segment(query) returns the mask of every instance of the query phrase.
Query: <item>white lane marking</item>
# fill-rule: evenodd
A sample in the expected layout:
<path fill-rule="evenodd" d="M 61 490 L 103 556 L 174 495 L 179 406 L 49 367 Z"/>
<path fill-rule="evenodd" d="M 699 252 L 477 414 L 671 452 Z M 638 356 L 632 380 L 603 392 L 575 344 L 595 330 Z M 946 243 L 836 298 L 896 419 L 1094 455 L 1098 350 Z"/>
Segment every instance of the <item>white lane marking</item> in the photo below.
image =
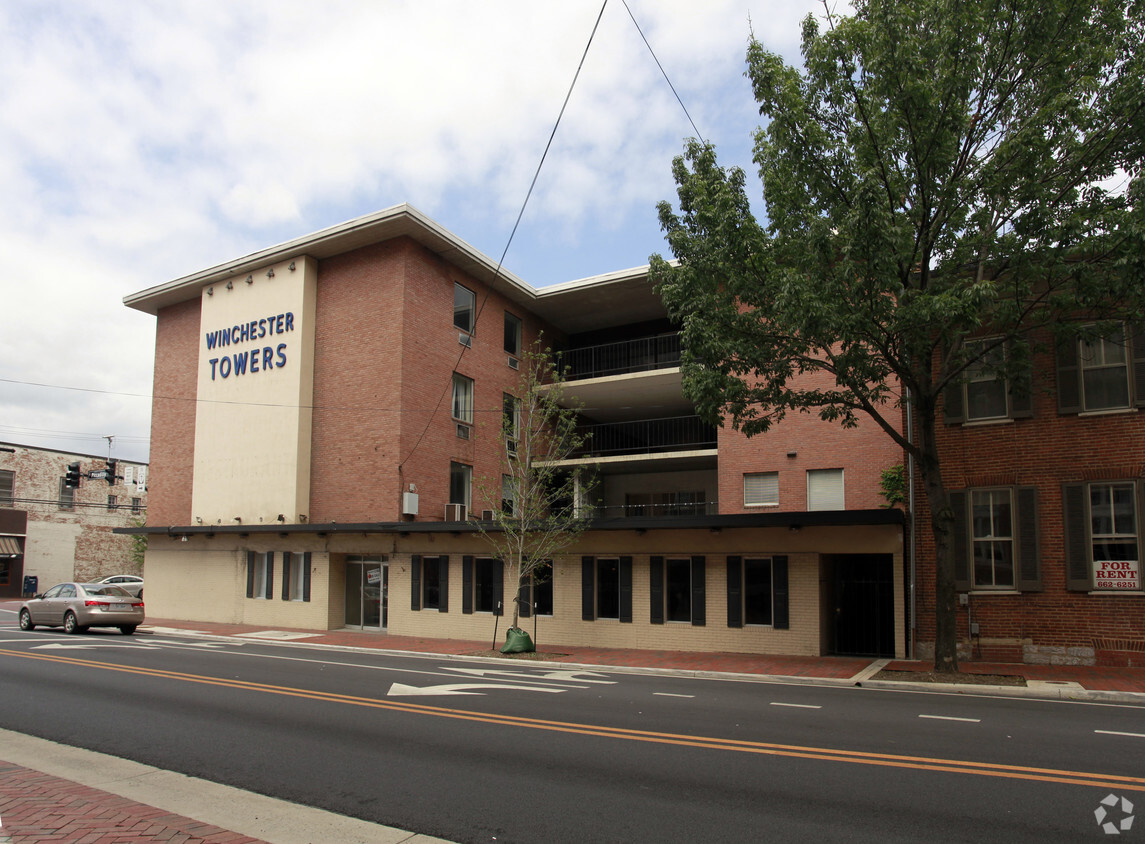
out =
<path fill-rule="evenodd" d="M 655 696 L 665 696 L 670 697 L 691 699 L 695 697 L 694 695 L 682 694 L 668 693 L 656 692 L 652 694 Z"/>
<path fill-rule="evenodd" d="M 823 708 L 819 705 L 811 705 L 791 703 L 781 702 L 771 702 L 770 705 L 775 706 L 779 706 L 793 708 L 818 709 Z"/>
<path fill-rule="evenodd" d="M 550 693 L 560 693 L 567 690 L 559 688 L 506 684 L 447 684 L 425 687 L 416 687 L 398 683 L 393 683 L 386 696 L 426 696 L 449 695 L 481 695 L 485 693 L 474 690 L 481 689 L 508 690 L 513 689 L 517 690 Z"/>
<path fill-rule="evenodd" d="M 1094 730 L 1095 733 L 1105 735 L 1129 737 L 1141 738 L 1145 738 L 1145 734 L 1139 733 L 1099 730 Z"/>
<path fill-rule="evenodd" d="M 929 715 L 921 714 L 917 717 L 924 719 L 941 720 L 972 723 L 980 723 L 981 719 L 973 718 L 968 718 L 949 716 Z"/>

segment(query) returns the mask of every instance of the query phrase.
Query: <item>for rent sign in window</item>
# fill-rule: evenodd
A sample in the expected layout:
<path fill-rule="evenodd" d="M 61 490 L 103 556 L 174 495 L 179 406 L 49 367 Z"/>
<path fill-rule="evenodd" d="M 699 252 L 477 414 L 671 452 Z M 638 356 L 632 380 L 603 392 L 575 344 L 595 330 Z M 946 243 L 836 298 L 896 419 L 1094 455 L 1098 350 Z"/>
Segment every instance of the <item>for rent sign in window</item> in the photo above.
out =
<path fill-rule="evenodd" d="M 1141 588 L 1139 561 L 1098 561 L 1094 563 L 1095 575 L 1095 586 L 1097 590 L 1122 590 L 1127 589 L 1136 590 Z"/>

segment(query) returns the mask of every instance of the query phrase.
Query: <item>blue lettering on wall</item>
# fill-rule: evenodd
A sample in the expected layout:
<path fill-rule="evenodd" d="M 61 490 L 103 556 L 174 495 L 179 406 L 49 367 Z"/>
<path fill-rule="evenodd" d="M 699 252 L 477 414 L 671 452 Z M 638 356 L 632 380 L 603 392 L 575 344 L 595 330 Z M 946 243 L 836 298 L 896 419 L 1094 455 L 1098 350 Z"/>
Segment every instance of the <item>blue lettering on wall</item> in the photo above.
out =
<path fill-rule="evenodd" d="M 234 353 L 230 356 L 216 357 L 208 359 L 211 380 L 228 379 L 232 374 L 237 377 L 248 373 L 269 372 L 277 368 L 283 368 L 287 363 L 287 343 L 280 343 L 275 347 L 267 346 Z M 283 334 L 295 331 L 294 313 L 286 312 L 208 332 L 204 335 L 208 350 L 255 341 L 269 334 Z"/>

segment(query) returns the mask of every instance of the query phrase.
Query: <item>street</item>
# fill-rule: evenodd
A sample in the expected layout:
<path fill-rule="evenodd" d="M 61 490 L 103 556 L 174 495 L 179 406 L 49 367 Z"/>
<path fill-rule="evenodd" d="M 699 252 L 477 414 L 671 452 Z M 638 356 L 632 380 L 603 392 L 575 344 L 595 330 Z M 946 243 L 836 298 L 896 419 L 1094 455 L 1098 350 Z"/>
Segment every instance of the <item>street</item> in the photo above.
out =
<path fill-rule="evenodd" d="M 1094 816 L 1110 793 L 1145 806 L 1145 711 L 1135 706 L 909 692 L 549 668 L 542 662 L 468 660 L 316 649 L 292 644 L 94 631 L 79 637 L 42 629 L 22 634 L 4 616 L 0 621 L 0 727 L 94 750 L 352 816 L 457 841 L 737 841 L 771 837 L 915 841 L 923 839 L 1038 841 L 1105 835 Z M 1105 813 L 1118 822 L 1126 815 L 1120 800 Z"/>

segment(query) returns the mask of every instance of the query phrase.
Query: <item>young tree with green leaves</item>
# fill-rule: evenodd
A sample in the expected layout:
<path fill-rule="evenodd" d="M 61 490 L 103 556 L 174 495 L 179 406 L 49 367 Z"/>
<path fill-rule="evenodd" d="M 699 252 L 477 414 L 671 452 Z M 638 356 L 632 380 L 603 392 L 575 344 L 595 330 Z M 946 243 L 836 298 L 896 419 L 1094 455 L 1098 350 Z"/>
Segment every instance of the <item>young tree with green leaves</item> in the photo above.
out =
<path fill-rule="evenodd" d="M 1099 0 L 857 0 L 853 17 L 806 18 L 802 33 L 803 70 L 792 67 L 753 39 L 747 53 L 748 72 L 765 124 L 756 134 L 755 154 L 768 218 L 763 225 L 751 214 L 742 170 L 719 167 L 713 146 L 692 140 L 673 164 L 680 212 L 661 202 L 659 217 L 678 266 L 653 255 L 651 273 L 673 318 L 682 325 L 686 390 L 702 414 L 715 421 L 725 417 L 748 436 L 765 432 L 789 411 L 809 410 L 848 427 L 865 413 L 913 457 L 930 512 L 937 559 L 935 669 L 957 671 L 956 602 L 951 508 L 935 436 L 943 393 L 973 375 L 989 374 L 1029 390 L 1028 362 L 1045 337 L 1086 329 L 1097 320 L 1140 320 L 1145 259 L 1142 163 L 1145 146 L 1145 3 Z M 830 373 L 832 388 L 809 388 L 800 375 Z M 910 439 L 902 423 L 904 407 L 913 417 Z"/>
<path fill-rule="evenodd" d="M 518 629 L 521 587 L 550 564 L 555 556 L 576 541 L 589 522 L 580 505 L 585 475 L 561 466 L 585 444 L 587 438 L 578 431 L 578 409 L 564 405 L 564 377 L 554 354 L 539 340 L 521 356 L 517 395 L 505 397 L 500 430 L 501 454 L 501 478 L 479 484 L 478 493 L 491 511 L 491 520 L 474 522 L 495 554 L 505 565 L 505 582 L 513 585 L 512 630 Z"/>

